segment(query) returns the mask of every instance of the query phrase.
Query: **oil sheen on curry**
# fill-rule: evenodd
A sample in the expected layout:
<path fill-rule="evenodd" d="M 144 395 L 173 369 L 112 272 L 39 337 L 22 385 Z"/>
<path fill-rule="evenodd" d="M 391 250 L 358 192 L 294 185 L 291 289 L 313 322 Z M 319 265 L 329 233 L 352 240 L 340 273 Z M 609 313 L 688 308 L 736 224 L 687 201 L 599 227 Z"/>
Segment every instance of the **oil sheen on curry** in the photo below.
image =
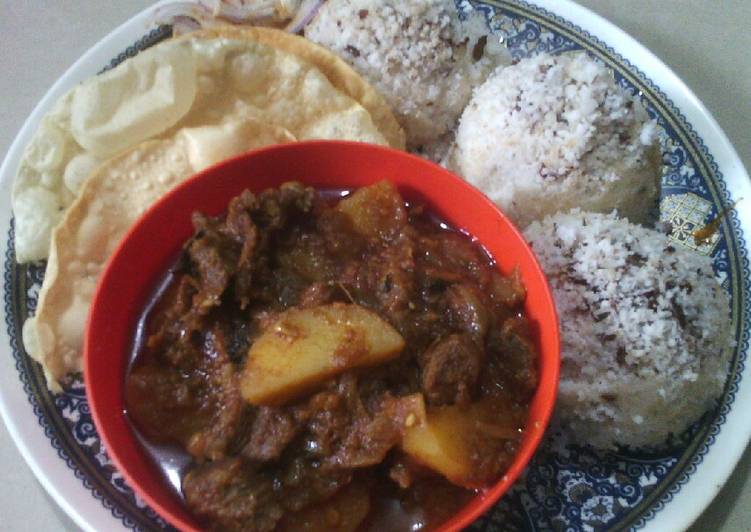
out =
<path fill-rule="evenodd" d="M 126 389 L 128 413 L 144 444 L 198 521 L 209 529 L 260 531 L 283 530 L 333 531 L 434 529 L 482 489 L 498 480 L 514 458 L 537 382 L 536 354 L 522 309 L 526 293 L 518 275 L 502 276 L 486 253 L 470 237 L 449 227 L 419 203 L 406 203 L 393 185 L 384 181 L 351 193 L 317 192 L 294 181 L 256 195 L 246 191 L 230 201 L 226 214 L 215 219 L 194 213 L 195 232 L 142 318 Z"/>

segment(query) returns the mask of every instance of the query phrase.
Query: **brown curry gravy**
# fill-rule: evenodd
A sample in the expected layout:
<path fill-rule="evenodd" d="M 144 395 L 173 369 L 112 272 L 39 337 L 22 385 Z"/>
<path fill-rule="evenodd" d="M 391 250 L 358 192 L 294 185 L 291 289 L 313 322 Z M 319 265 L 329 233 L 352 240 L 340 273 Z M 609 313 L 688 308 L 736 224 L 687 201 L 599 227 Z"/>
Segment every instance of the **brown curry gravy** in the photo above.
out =
<path fill-rule="evenodd" d="M 419 277 L 408 304 L 395 310 L 393 301 L 368 294 L 368 280 L 333 292 L 332 298 L 345 301 L 353 299 L 387 319 L 409 340 L 417 337 L 419 346 L 410 346 L 403 356 L 410 359 L 385 371 L 385 377 L 365 386 L 381 387 L 391 394 L 421 391 L 429 364 L 417 360 L 452 332 L 464 341 L 481 333 L 479 343 L 484 351 L 482 373 L 473 383 L 468 395 L 423 390 L 432 402 L 448 404 L 455 399 L 476 401 L 491 396 L 512 411 L 501 416 L 520 429 L 536 383 L 535 356 L 525 332 L 521 301 L 513 282 L 498 275 L 491 258 L 468 236 L 452 228 L 433 213 L 416 204 L 402 202 L 409 221 L 409 240 L 420 256 L 413 268 Z M 389 477 L 401 455 L 396 444 L 380 464 L 351 470 L 351 480 L 335 491 L 342 492 L 352 482 L 364 483 L 369 501 L 367 514 L 356 530 L 421 530 L 434 528 L 454 514 L 474 496 L 475 490 L 458 487 L 418 464 L 408 463 L 411 485 L 405 490 Z M 143 395 L 129 384 L 126 400 L 129 418 L 146 452 L 161 471 L 169 488 L 190 507 L 184 492 L 185 474 L 214 460 L 206 456 L 192 457 L 175 435 L 155 435 L 155 428 L 175 422 L 173 415 L 158 415 L 170 411 L 150 402 L 142 405 Z M 163 324 L 161 315 L 170 304 L 170 294 L 185 275 L 200 277 L 186 249 L 158 285 L 139 320 L 133 346 L 128 381 L 140 372 L 149 378 L 148 371 L 162 355 L 149 346 L 149 340 Z M 378 249 L 379 243 L 357 242 L 350 247 L 361 249 L 359 258 L 346 255 L 351 228 L 339 221 L 324 230 L 296 218 L 316 217 L 333 209 L 340 199 L 348 196 L 350 191 L 330 190 L 317 193 L 309 212 L 289 217 L 306 227 L 297 233 L 298 240 L 311 233 L 344 231 L 336 237 L 345 242 L 332 245 L 324 252 L 346 261 L 369 264 L 362 269 L 389 268 L 388 252 Z M 447 311 L 445 298 L 466 296 L 473 304 L 485 306 L 491 317 L 485 331 L 477 331 L 477 325 L 456 316 L 465 302 L 451 303 Z M 305 288 L 284 286 L 278 282 L 272 307 L 281 310 L 295 305 Z M 520 430 L 500 447 L 494 444 L 488 452 L 499 454 L 501 463 L 508 465 L 513 457 L 520 437 Z M 440 314 L 438 325 L 425 325 L 411 307 Z M 305 515 L 304 507 L 300 512 L 287 512 L 277 523 L 277 529 L 290 529 L 289 515 Z M 384 279 L 384 288 L 399 280 L 368 271 L 362 275 Z M 293 439 L 282 453 L 305 452 Z M 283 251 L 275 260 L 276 265 L 289 270 Z M 306 506 L 327 511 L 325 499 Z M 213 528 L 219 525 L 204 516 L 198 520 Z M 341 269 L 332 268 L 324 277 L 342 275 Z M 404 382 L 394 385 L 400 371 L 408 375 Z M 252 467 L 275 467 L 273 460 Z M 335 531 L 337 517 L 333 516 L 328 528 Z M 400 232 L 385 247 L 391 246 L 403 236 Z M 215 311 L 221 320 L 225 302 Z M 281 249 L 292 249 L 289 242 L 281 242 Z M 156 415 L 142 415 L 147 410 L 157 411 Z M 232 360 L 239 372 L 243 364 Z M 294 438 L 304 438 L 306 428 Z M 224 523 L 219 528 L 234 528 Z M 221 225 L 221 219 L 209 222 Z M 242 440 L 248 434 L 235 436 Z M 496 467 L 501 473 L 506 466 Z"/>

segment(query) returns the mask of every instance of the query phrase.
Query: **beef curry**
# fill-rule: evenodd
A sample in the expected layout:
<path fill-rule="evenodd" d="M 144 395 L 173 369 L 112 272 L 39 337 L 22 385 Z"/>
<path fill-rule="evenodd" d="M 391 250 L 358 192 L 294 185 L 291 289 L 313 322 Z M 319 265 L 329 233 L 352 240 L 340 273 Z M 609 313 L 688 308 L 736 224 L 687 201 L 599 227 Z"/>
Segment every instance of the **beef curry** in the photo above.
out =
<path fill-rule="evenodd" d="M 468 236 L 451 228 L 418 203 L 406 203 L 393 185 L 385 181 L 350 193 L 319 191 L 291 182 L 256 195 L 246 191 L 231 200 L 226 214 L 216 218 L 194 213 L 194 233 L 144 317 L 126 387 L 127 413 L 149 449 L 175 445 L 188 460 L 180 472 L 180 493 L 192 514 L 209 529 L 262 531 L 279 530 L 413 530 L 438 526 L 479 490 L 500 478 L 514 457 L 537 381 L 536 355 L 523 312 L 524 288 L 517 273 L 501 276 L 488 255 Z"/>

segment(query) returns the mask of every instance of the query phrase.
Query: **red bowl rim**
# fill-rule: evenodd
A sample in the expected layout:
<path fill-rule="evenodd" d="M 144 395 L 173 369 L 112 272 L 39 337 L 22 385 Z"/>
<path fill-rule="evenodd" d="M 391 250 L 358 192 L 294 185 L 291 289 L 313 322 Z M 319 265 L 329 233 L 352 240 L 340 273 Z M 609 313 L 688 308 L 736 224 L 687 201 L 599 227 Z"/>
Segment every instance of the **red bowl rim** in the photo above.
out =
<path fill-rule="evenodd" d="M 180 530 L 201 530 L 167 510 L 147 491 L 133 477 L 119 454 L 116 440 L 111 438 L 98 407 L 98 401 L 91 393 L 89 348 L 95 335 L 90 325 L 101 292 L 105 291 L 115 261 L 132 235 L 140 231 L 145 221 L 164 204 L 171 202 L 173 197 L 207 175 L 218 173 L 239 161 L 259 156 L 268 152 L 313 147 L 347 150 L 365 149 L 379 152 L 382 157 L 406 157 L 431 166 L 472 190 L 476 197 L 474 201 L 480 202 L 493 211 L 495 216 L 503 222 L 529 255 L 536 274 L 541 276 L 545 287 L 543 304 L 550 313 L 556 326 L 548 331 L 555 346 L 553 360 L 547 360 L 545 374 L 539 382 L 533 401 L 543 401 L 535 426 L 524 427 L 525 438 L 510 467 L 499 481 L 491 487 L 483 489 L 455 514 L 438 528 L 438 532 L 458 531 L 466 527 L 479 518 L 504 495 L 525 469 L 540 443 L 552 416 L 558 391 L 560 364 L 559 320 L 551 289 L 538 260 L 520 231 L 494 203 L 476 188 L 446 169 L 421 157 L 388 147 L 351 141 L 329 140 L 312 140 L 272 145 L 252 150 L 220 162 L 199 172 L 177 185 L 146 210 L 130 228 L 110 256 L 97 282 L 86 324 L 84 339 L 84 384 L 94 424 L 109 456 L 130 487 L 159 515 Z M 423 192 L 428 198 L 430 193 Z"/>

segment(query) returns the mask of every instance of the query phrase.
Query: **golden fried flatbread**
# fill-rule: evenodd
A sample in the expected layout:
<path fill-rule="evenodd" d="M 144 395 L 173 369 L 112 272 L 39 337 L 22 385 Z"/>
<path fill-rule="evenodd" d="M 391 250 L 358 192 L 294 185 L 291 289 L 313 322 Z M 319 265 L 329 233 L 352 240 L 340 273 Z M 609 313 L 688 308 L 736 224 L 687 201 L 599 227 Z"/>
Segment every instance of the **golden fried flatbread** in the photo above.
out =
<path fill-rule="evenodd" d="M 374 89 L 336 56 L 305 39 L 267 28 L 221 28 L 198 32 L 163 42 L 126 61 L 114 69 L 86 81 L 61 98 L 44 119 L 25 152 L 13 187 L 13 207 L 16 224 L 16 256 L 19 263 L 47 258 L 51 232 L 80 192 L 80 187 L 92 170 L 104 161 L 149 139 L 170 138 L 183 128 L 216 124 L 232 119 L 254 119 L 286 129 L 300 140 L 314 138 L 345 139 L 404 147 L 404 135 L 387 106 Z"/>
<path fill-rule="evenodd" d="M 303 37 L 267 27 L 226 26 L 224 27 L 201 30 L 187 35 L 180 38 L 201 38 L 224 37 L 230 39 L 250 39 L 294 55 L 314 65 L 328 78 L 332 85 L 362 105 L 370 114 L 374 122 L 391 147 L 405 149 L 405 133 L 380 93 L 342 59 L 327 49 Z"/>
<path fill-rule="evenodd" d="M 99 275 L 121 239 L 137 218 L 171 188 L 196 172 L 216 162 L 260 146 L 294 141 L 295 137 L 286 130 L 252 119 L 228 121 L 218 125 L 182 129 L 169 139 L 150 140 L 102 164 L 84 184 L 79 195 L 53 233 L 49 257 L 36 315 L 24 324 L 23 339 L 27 352 L 43 366 L 49 387 L 54 391 L 60 391 L 60 383 L 67 374 L 82 370 L 83 335 L 89 307 Z"/>

